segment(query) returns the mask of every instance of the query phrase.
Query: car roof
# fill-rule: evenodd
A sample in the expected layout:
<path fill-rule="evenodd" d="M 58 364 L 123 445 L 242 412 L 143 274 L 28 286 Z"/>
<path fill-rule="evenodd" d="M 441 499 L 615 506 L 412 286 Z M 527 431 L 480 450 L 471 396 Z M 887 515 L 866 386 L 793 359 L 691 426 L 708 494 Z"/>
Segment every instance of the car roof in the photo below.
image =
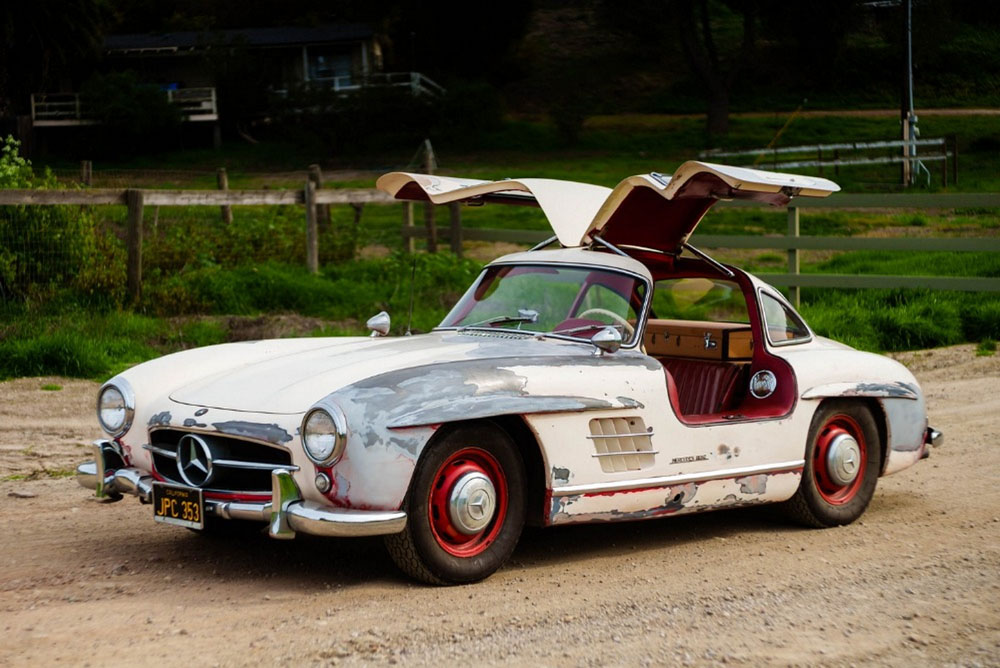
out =
<path fill-rule="evenodd" d="M 489 266 L 501 264 L 560 264 L 573 265 L 624 271 L 639 275 L 652 283 L 652 277 L 649 269 L 638 260 L 604 251 L 577 247 L 559 249 L 527 251 L 517 252 L 502 256 L 489 263 Z"/>

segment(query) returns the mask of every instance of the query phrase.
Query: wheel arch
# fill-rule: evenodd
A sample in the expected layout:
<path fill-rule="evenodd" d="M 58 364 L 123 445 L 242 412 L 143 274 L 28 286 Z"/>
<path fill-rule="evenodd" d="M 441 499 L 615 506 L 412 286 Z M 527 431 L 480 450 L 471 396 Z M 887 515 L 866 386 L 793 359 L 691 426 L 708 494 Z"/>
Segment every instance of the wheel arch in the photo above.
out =
<path fill-rule="evenodd" d="M 501 430 L 513 441 L 519 452 L 525 467 L 527 486 L 526 492 L 527 522 L 533 526 L 543 525 L 545 514 L 545 500 L 547 491 L 544 472 L 544 462 L 539 442 L 521 415 L 508 414 L 467 420 L 449 422 L 440 426 L 420 452 L 416 462 L 417 467 L 425 455 L 440 440 L 457 430 L 466 428 L 487 427 Z M 412 476 L 407 486 L 406 499 L 410 496 L 414 479 Z"/>
<path fill-rule="evenodd" d="M 879 438 L 880 464 L 880 476 L 884 473 L 888 458 L 888 422 L 883 402 L 873 397 L 864 397 L 836 395 L 825 397 L 818 402 L 813 417 L 813 421 L 819 415 L 822 407 L 827 404 L 834 402 L 846 402 L 864 406 L 871 415 L 875 423 Z"/>

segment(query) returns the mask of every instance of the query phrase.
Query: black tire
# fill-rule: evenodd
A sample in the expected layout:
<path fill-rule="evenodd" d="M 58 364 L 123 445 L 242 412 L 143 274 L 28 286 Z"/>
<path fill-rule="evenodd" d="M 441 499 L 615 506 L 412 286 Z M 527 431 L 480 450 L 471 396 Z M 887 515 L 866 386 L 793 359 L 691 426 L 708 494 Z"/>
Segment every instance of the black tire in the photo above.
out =
<path fill-rule="evenodd" d="M 526 476 L 524 464 L 516 445 L 507 433 L 492 423 L 459 428 L 449 432 L 429 446 L 418 462 L 404 506 L 408 516 L 405 531 L 384 538 L 390 555 L 399 568 L 409 576 L 429 584 L 446 585 L 468 583 L 484 579 L 500 568 L 511 555 L 520 537 L 525 521 Z M 485 476 L 493 486 L 492 512 L 473 520 L 487 523 L 480 531 L 466 535 L 449 512 L 450 505 L 442 502 L 452 497 L 469 475 L 480 480 Z"/>
<path fill-rule="evenodd" d="M 861 516 L 873 497 L 882 464 L 882 447 L 876 422 L 869 409 L 859 401 L 831 400 L 820 405 L 811 423 L 805 454 L 805 464 L 800 485 L 795 495 L 783 505 L 783 509 L 792 520 L 807 526 L 821 528 L 850 524 Z M 827 455 L 832 443 L 842 434 L 850 435 L 858 444 L 860 451 L 860 468 L 852 482 L 841 484 L 830 471 Z"/>

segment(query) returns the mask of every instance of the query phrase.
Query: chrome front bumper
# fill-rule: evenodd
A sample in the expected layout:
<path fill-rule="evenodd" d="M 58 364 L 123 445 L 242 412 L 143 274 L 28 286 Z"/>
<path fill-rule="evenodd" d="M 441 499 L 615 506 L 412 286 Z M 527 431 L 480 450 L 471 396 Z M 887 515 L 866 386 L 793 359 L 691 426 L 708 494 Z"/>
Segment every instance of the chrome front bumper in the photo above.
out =
<path fill-rule="evenodd" d="M 290 472 L 284 468 L 272 471 L 272 496 L 270 501 L 258 503 L 204 499 L 206 515 L 226 519 L 268 522 L 268 533 L 272 538 L 287 539 L 294 538 L 297 532 L 326 537 L 355 537 L 400 533 L 406 526 L 406 513 L 402 511 L 380 511 L 337 509 L 302 499 L 300 491 Z M 109 459 L 120 463 L 121 457 L 116 446 L 111 441 L 101 440 L 94 443 L 95 460 L 77 466 L 76 480 L 84 487 L 94 490 L 99 498 L 119 499 L 125 494 L 136 496 L 144 503 L 151 502 L 153 477 L 133 467 L 108 468 Z"/>

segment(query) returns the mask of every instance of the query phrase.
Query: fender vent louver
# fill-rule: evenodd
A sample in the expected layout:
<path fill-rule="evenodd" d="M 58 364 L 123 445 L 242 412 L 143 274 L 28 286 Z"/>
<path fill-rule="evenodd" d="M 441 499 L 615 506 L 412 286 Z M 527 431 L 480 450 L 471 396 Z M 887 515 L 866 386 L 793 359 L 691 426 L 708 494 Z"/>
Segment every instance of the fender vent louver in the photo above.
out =
<path fill-rule="evenodd" d="M 605 473 L 641 470 L 653 466 L 656 452 L 652 448 L 653 431 L 645 426 L 644 421 L 638 417 L 626 417 L 622 418 L 597 418 L 590 421 L 590 429 L 591 435 L 587 437 L 594 442 L 595 452 L 592 456 L 599 459 L 602 469 Z"/>

